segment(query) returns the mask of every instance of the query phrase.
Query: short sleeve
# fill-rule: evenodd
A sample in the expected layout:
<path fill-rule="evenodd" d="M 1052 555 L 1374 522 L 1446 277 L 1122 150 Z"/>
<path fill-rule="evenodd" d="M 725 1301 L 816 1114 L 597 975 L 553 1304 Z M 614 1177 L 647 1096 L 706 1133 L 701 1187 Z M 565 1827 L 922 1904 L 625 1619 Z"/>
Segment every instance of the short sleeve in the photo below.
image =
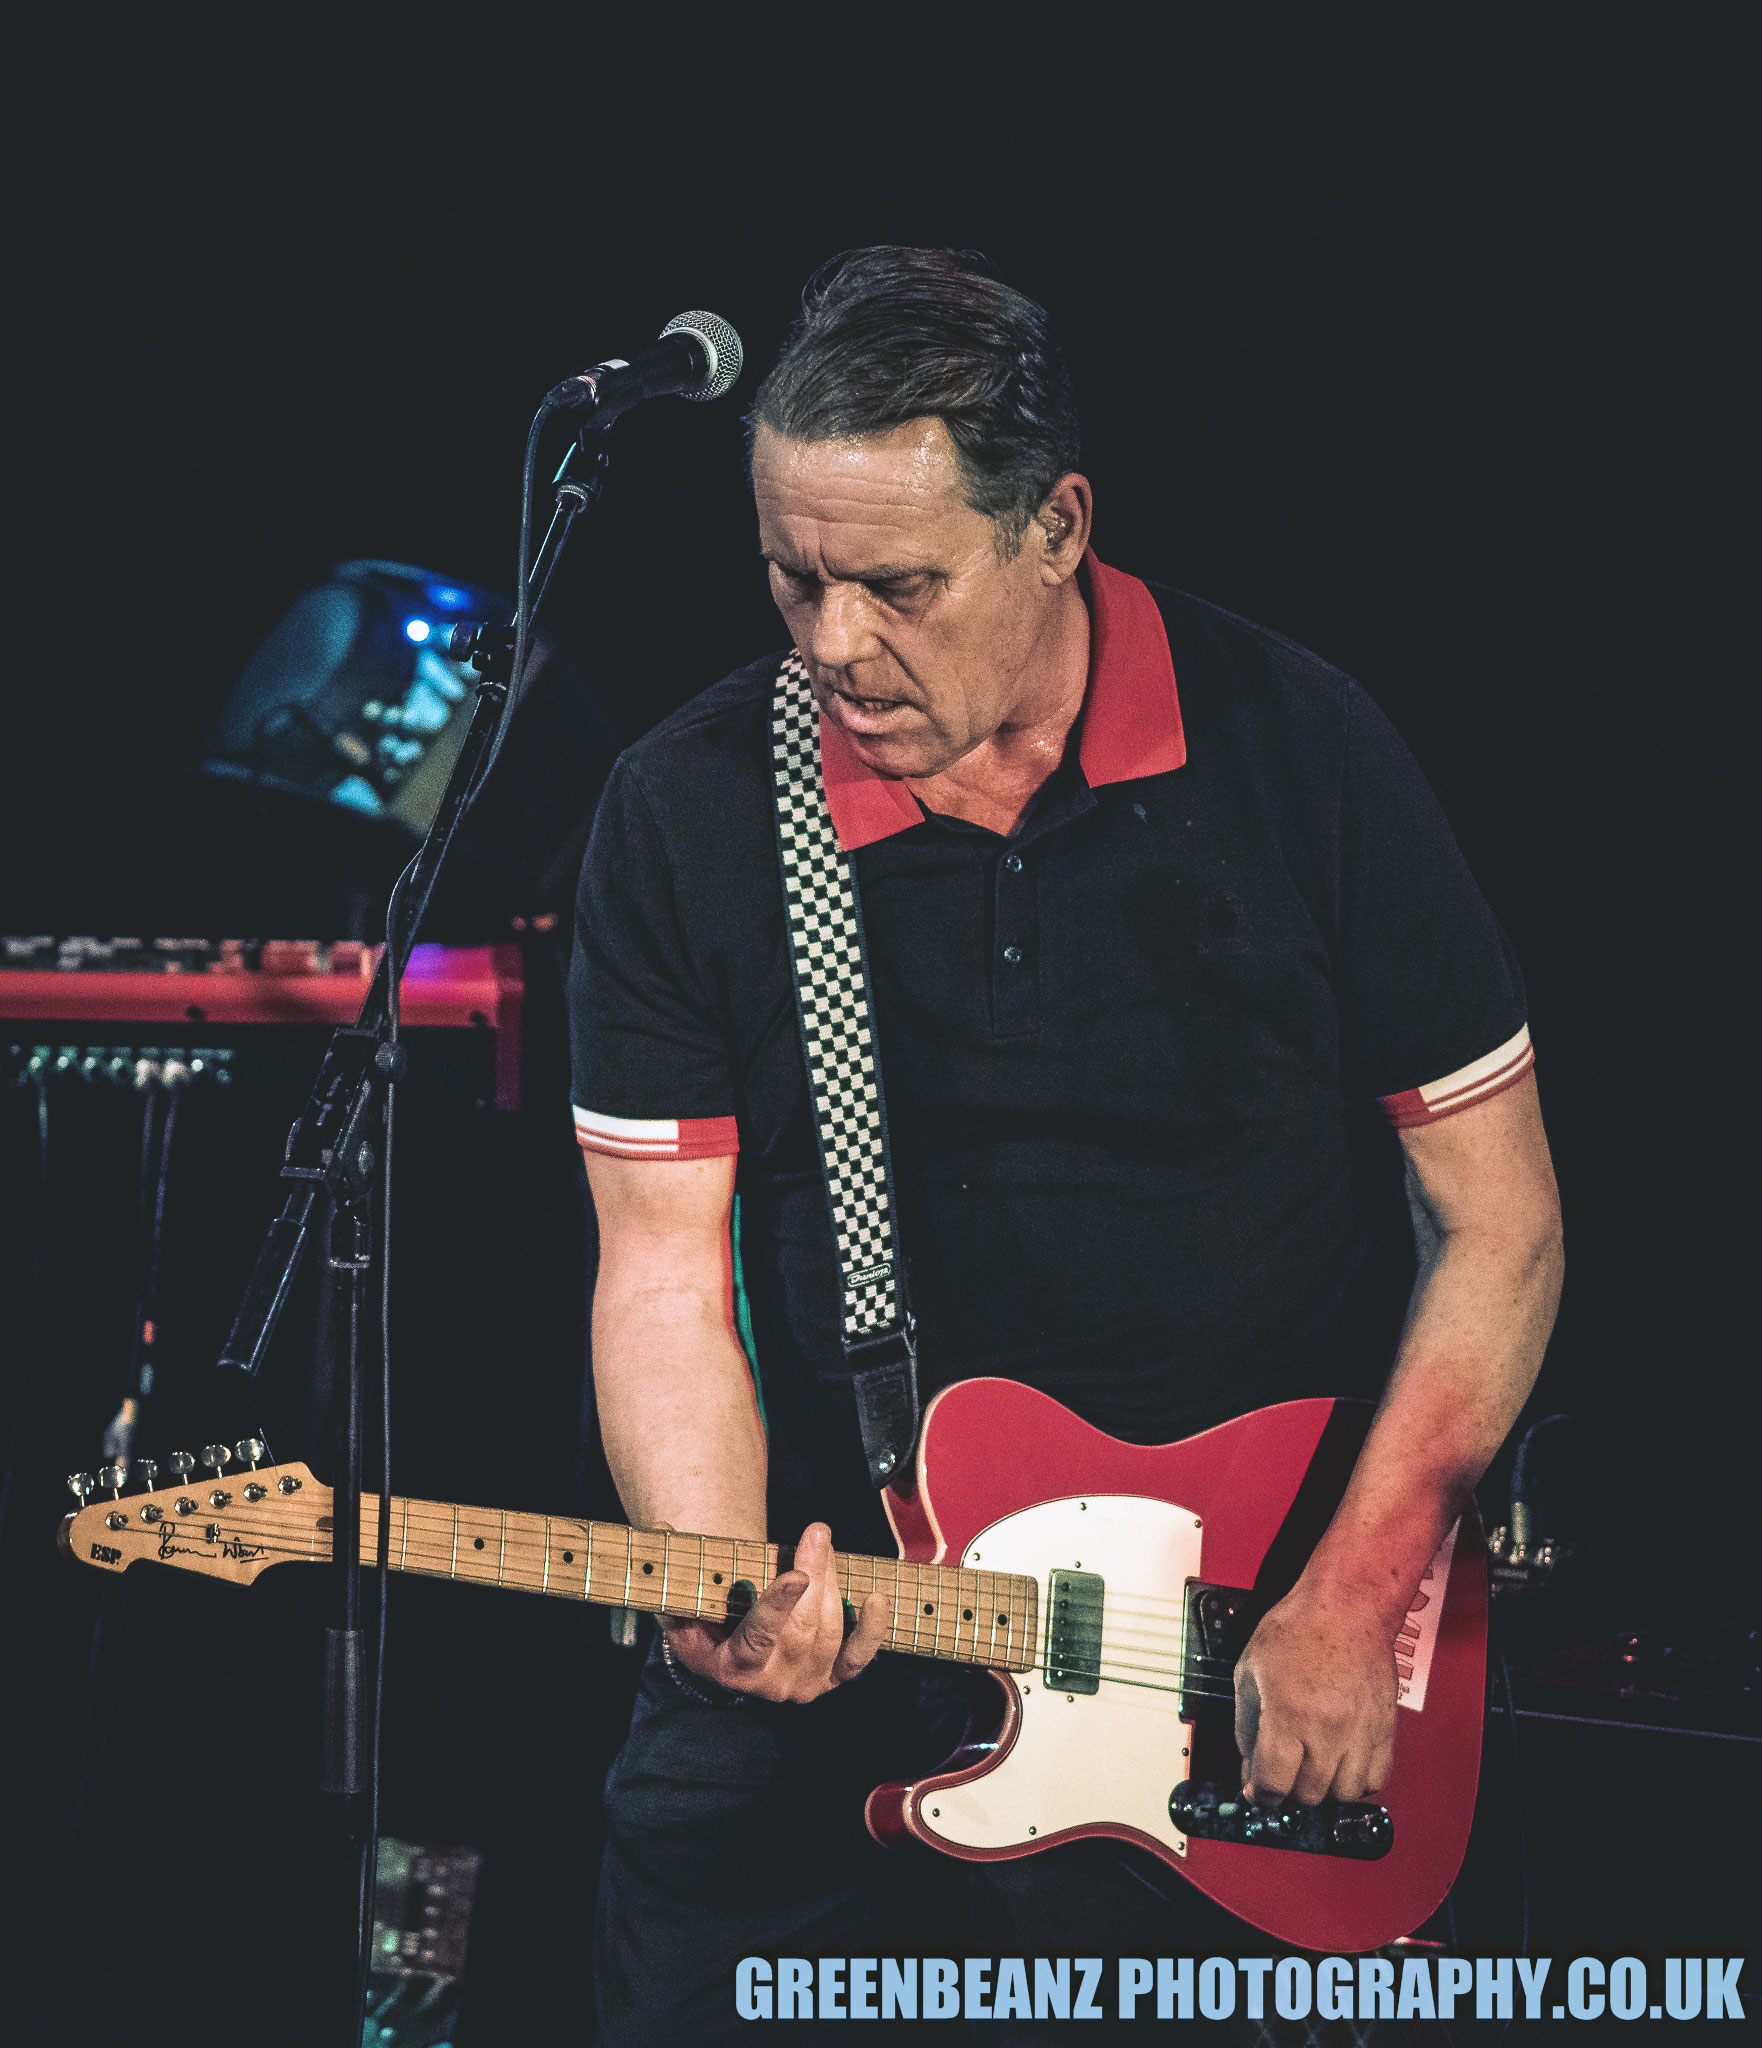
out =
<path fill-rule="evenodd" d="M 1354 1098 L 1376 1100 L 1389 1122 L 1402 1127 L 1432 1122 L 1478 1103 L 1519 1081 L 1533 1064 L 1522 980 L 1508 941 L 1467 867 L 1435 796 L 1391 724 L 1358 686 L 1347 684 L 1340 829 L 1340 990 L 1344 1079 Z"/>
<path fill-rule="evenodd" d="M 583 1149 L 623 1158 L 686 1159 L 733 1154 L 739 1150 L 727 1034 L 690 954 L 665 843 L 637 777 L 626 759 L 615 768 L 602 798 L 585 856 L 578 895 L 568 989 L 575 1128 Z"/>

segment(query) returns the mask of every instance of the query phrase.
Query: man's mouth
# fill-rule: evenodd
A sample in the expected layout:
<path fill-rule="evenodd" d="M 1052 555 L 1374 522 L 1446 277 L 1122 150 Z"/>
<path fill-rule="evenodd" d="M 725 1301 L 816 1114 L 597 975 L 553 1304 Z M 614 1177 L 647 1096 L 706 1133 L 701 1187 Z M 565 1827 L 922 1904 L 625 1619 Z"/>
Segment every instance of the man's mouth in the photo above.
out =
<path fill-rule="evenodd" d="M 838 722 L 857 732 L 879 732 L 895 721 L 898 715 L 912 708 L 906 700 L 892 697 L 866 695 L 835 687 L 829 691 L 830 698 L 836 701 Z"/>

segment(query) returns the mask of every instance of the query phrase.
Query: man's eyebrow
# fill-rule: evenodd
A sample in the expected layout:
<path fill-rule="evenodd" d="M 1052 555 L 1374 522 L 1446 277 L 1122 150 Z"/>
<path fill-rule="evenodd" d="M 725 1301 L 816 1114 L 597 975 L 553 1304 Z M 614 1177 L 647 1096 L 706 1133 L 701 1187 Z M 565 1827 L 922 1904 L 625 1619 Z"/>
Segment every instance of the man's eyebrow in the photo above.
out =
<path fill-rule="evenodd" d="M 880 565 L 832 580 L 861 582 L 871 584 L 909 581 L 918 578 L 933 575 L 937 572 L 926 565 Z M 815 577 L 815 571 L 795 568 L 768 550 L 761 550 L 761 559 L 774 564 L 789 574 L 806 578 Z"/>

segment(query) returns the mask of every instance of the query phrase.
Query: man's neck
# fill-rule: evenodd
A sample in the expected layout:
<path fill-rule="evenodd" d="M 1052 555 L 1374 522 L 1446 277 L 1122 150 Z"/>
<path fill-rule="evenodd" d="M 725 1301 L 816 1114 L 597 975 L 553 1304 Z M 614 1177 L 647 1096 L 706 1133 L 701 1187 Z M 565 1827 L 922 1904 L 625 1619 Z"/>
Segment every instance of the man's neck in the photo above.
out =
<path fill-rule="evenodd" d="M 1029 709 L 935 776 L 907 779 L 907 786 L 929 810 L 963 819 L 1008 837 L 1019 829 L 1036 794 L 1062 762 L 1085 699 L 1090 654 L 1090 623 L 1087 603 L 1074 578 L 1058 590 L 1053 614 L 1035 662 L 1034 686 L 1027 694 Z"/>

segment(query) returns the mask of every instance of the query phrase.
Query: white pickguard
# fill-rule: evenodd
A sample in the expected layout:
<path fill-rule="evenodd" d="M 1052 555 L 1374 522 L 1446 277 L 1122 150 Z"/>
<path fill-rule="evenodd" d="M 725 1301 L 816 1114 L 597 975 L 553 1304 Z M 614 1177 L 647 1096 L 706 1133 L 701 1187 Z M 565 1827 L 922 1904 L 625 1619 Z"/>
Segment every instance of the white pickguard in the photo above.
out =
<path fill-rule="evenodd" d="M 1130 1826 L 1184 1855 L 1187 1839 L 1169 1821 L 1168 1794 L 1188 1773 L 1189 1730 L 1178 1718 L 1185 1585 L 1200 1576 L 1201 1527 L 1191 1511 L 1147 1497 L 1086 1495 L 1042 1504 L 996 1522 L 971 1541 L 959 1564 L 1026 1574 L 1041 1588 L 1036 1670 L 1016 1675 L 1021 1726 L 1003 1763 L 970 1784 L 912 1793 L 918 1824 L 953 1843 L 976 1848 L 1011 1847 L 1101 1822 Z M 1093 1695 L 1047 1692 L 1044 1680 L 1049 1575 L 1055 1567 L 1094 1572 L 1105 1580 L 1100 1689 Z"/>

